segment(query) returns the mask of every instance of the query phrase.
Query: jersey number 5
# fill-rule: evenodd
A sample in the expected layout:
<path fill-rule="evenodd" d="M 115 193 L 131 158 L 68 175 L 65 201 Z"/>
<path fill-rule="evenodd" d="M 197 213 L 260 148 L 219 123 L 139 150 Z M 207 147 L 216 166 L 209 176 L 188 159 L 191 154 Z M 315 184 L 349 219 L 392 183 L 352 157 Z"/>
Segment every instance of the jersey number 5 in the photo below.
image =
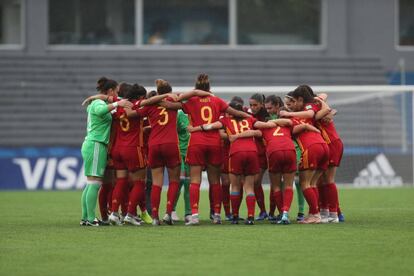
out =
<path fill-rule="evenodd" d="M 160 113 L 158 114 L 164 117 L 158 120 L 158 124 L 161 125 L 166 125 L 168 122 L 168 111 L 167 113 L 166 108 L 162 107 L 158 107 L 159 110 L 160 108 Z"/>

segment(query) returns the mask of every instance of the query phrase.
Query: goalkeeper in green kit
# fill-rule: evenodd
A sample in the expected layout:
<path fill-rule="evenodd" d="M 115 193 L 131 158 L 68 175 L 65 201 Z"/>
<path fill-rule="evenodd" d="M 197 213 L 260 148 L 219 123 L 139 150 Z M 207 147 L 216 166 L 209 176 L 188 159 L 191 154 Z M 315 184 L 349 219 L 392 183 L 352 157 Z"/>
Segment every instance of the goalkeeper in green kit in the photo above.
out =
<path fill-rule="evenodd" d="M 111 111 L 115 110 L 118 106 L 126 106 L 130 102 L 123 100 L 109 104 L 100 99 L 96 99 L 87 107 L 87 134 L 83 143 L 81 151 L 84 164 L 84 172 L 87 178 L 87 182 L 82 194 L 81 200 L 82 214 L 80 226 L 99 226 L 100 222 L 95 216 L 95 212 L 98 194 L 105 171 L 107 160 L 107 145 L 108 147 L 112 118 Z M 103 77 L 99 79 L 97 89 L 102 94 L 113 97 L 117 95 L 118 86 L 117 82 Z"/>
<path fill-rule="evenodd" d="M 181 167 L 180 186 L 179 191 L 181 190 L 184 185 L 184 192 L 185 214 L 184 212 L 185 218 L 186 223 L 187 219 L 191 217 L 191 209 L 190 205 L 189 194 L 190 174 L 189 165 L 185 163 L 185 161 L 190 135 L 187 129 L 187 127 L 189 124 L 188 116 L 181 110 L 179 110 L 177 116 L 177 130 L 179 141 L 179 147 L 181 158 Z M 175 211 L 176 207 L 180 194 L 178 192 L 178 195 L 173 208 L 172 219 L 177 222 L 179 219 Z"/>

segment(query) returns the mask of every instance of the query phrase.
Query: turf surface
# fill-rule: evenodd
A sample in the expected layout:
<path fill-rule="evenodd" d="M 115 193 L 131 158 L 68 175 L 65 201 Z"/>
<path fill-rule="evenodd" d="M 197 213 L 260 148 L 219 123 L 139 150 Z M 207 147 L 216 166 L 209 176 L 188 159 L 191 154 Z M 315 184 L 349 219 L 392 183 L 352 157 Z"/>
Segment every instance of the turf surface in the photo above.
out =
<path fill-rule="evenodd" d="M 0 192 L 2 219 L 0 226 L 0 275 L 231 275 L 281 275 L 414 275 L 414 188 L 376 190 L 348 189 L 341 191 L 341 203 L 347 222 L 336 225 L 294 225 L 285 226 L 271 225 L 267 222 L 258 223 L 254 226 L 236 225 L 212 225 L 207 221 L 202 221 L 202 226 L 186 227 L 182 225 L 154 227 L 148 225 L 141 227 L 126 226 L 93 228 L 79 226 L 80 206 L 80 192 Z M 207 218 L 207 192 L 202 194 L 202 218 Z M 297 211 L 293 205 L 292 216 Z M 244 203 L 241 215 L 245 214 Z"/>

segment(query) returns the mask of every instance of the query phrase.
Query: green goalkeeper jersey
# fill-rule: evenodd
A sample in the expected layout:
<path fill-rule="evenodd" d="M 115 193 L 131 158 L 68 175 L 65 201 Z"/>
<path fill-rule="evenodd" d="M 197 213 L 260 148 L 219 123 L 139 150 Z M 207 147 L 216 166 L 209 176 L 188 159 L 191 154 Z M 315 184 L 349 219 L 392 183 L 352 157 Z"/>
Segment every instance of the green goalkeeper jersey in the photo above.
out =
<path fill-rule="evenodd" d="M 91 141 L 95 141 L 107 144 L 109 143 L 109 139 L 112 119 L 112 117 L 108 109 L 107 104 L 102 100 L 97 99 L 90 104 L 87 109 L 88 116 L 87 117 L 87 134 L 85 140 Z"/>
<path fill-rule="evenodd" d="M 179 148 L 181 155 L 186 155 L 188 144 L 188 140 L 189 142 L 190 135 L 187 129 L 187 127 L 189 124 L 188 116 L 181 110 L 179 110 L 177 116 L 177 130 L 179 141 Z"/>

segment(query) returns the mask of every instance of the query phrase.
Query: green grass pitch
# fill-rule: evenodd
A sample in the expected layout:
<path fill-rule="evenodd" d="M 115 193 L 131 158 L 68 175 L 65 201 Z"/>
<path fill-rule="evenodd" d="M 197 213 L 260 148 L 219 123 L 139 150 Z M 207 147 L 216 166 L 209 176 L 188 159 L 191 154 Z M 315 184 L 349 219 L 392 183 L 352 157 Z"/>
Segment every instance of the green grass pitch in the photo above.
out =
<path fill-rule="evenodd" d="M 285 226 L 271 225 L 267 222 L 258 223 L 254 226 L 236 225 L 212 225 L 205 219 L 200 226 L 186 227 L 181 223 L 171 226 L 152 227 L 148 225 L 141 227 L 128 226 L 92 228 L 79 226 L 80 206 L 80 192 L 0 192 L 2 216 L 0 227 L 0 275 L 7 275 L 395 275 L 414 275 L 414 189 L 410 188 L 395 189 L 343 189 L 340 194 L 341 203 L 347 222 L 335 225 L 293 225 Z M 207 218 L 207 193 L 203 191 L 201 206 L 203 219 Z M 291 210 L 292 218 L 296 213 L 296 202 Z M 245 215 L 245 202 L 241 214 Z M 161 211 L 165 210 L 163 200 Z M 182 208 L 178 212 L 182 217 Z"/>

